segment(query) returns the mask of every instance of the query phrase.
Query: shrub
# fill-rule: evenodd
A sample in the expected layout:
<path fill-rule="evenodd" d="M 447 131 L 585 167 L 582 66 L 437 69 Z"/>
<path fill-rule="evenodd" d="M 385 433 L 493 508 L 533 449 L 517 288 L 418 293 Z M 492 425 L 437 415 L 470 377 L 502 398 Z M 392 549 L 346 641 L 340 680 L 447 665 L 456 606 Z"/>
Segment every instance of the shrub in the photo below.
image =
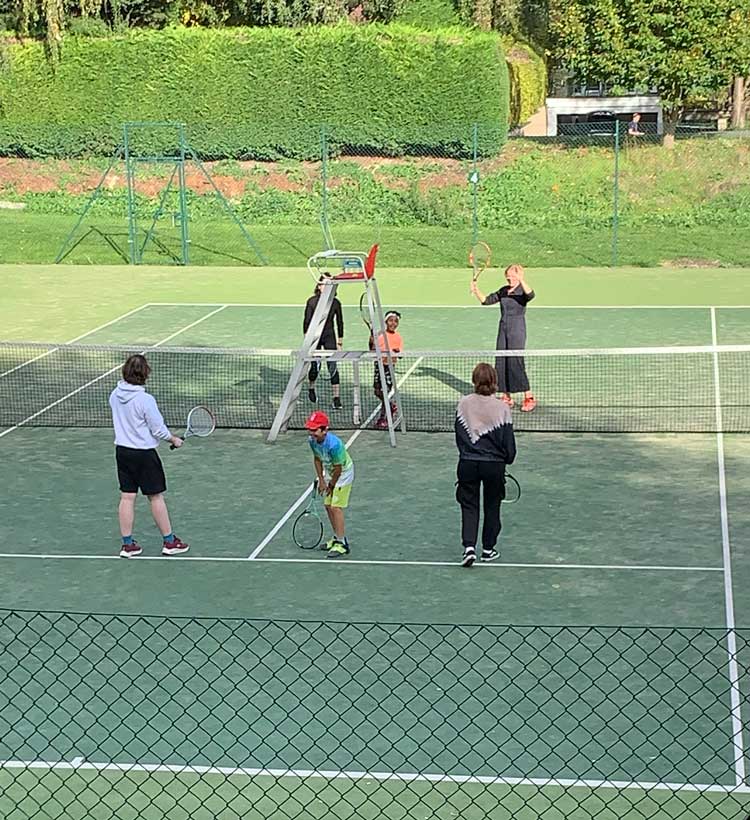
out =
<path fill-rule="evenodd" d="M 508 75 L 498 36 L 453 28 L 426 32 L 400 25 L 341 25 L 329 27 L 202 30 L 170 28 L 160 31 L 138 30 L 102 39 L 71 37 L 65 41 L 63 59 L 53 72 L 39 42 L 9 47 L 9 69 L 0 73 L 0 154 L 70 157 L 110 153 L 118 142 L 122 121 L 180 121 L 186 123 L 191 146 L 204 158 L 277 159 L 281 157 L 310 158 L 320 156 L 321 124 L 325 124 L 333 149 L 380 154 L 439 153 L 448 156 L 468 156 L 472 149 L 472 123 L 482 122 L 480 149 L 483 154 L 498 152 L 507 135 Z M 137 134 L 136 149 L 150 154 L 176 149 L 175 132 L 163 130 Z"/>

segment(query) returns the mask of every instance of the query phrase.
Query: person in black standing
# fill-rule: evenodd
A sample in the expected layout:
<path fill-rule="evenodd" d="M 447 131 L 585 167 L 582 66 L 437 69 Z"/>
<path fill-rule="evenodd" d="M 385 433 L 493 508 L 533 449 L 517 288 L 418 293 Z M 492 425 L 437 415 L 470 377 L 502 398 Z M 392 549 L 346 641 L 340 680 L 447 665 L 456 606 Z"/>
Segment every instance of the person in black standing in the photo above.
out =
<path fill-rule="evenodd" d="M 458 404 L 455 422 L 455 440 L 459 453 L 456 498 L 461 508 L 463 553 L 462 566 L 471 568 L 476 560 L 476 547 L 479 527 L 480 495 L 483 491 L 484 517 L 481 540 L 482 546 L 481 561 L 488 562 L 500 557 L 495 547 L 501 530 L 500 506 L 505 494 L 505 465 L 513 463 L 516 455 L 516 447 L 509 406 L 494 397 L 497 390 L 496 371 L 490 363 L 478 363 L 471 374 L 475 392 L 462 398 Z"/>
<path fill-rule="evenodd" d="M 325 323 L 317 349 L 333 350 L 342 349 L 344 332 L 343 313 L 341 304 L 337 297 L 334 297 L 331 309 Z M 320 277 L 313 294 L 306 302 L 303 323 L 303 333 L 307 332 L 321 294 L 321 283 L 324 277 Z M 334 409 L 341 409 L 342 405 L 340 397 L 340 377 L 336 362 L 328 361 L 327 363 L 332 389 Z M 317 403 L 317 395 L 315 386 L 319 373 L 319 365 L 318 361 L 313 361 L 310 366 L 308 378 L 309 382 L 308 395 L 310 402 Z"/>
<path fill-rule="evenodd" d="M 498 290 L 486 296 L 480 291 L 476 282 L 472 282 L 471 291 L 482 305 L 500 304 L 500 319 L 495 350 L 524 350 L 526 345 L 526 306 L 535 296 L 533 289 L 526 283 L 524 270 L 521 265 L 515 264 L 505 269 L 505 277 L 507 284 Z M 520 409 L 525 412 L 533 411 L 537 404 L 530 388 L 523 357 L 496 357 L 496 364 L 498 389 L 504 402 L 510 407 L 514 406 L 513 393 L 524 392 L 524 399 Z"/>

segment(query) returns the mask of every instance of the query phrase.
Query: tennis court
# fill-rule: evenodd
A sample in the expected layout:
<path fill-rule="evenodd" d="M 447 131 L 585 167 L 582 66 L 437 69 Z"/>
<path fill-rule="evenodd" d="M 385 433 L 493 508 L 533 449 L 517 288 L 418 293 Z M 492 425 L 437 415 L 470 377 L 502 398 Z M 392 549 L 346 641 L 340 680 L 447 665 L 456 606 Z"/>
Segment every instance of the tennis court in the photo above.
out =
<path fill-rule="evenodd" d="M 268 696 L 267 713 L 256 703 L 219 710 L 226 721 L 210 741 L 188 743 L 189 730 L 166 711 L 149 723 L 154 742 L 147 744 L 135 733 L 98 737 L 60 731 L 64 716 L 76 712 L 67 698 L 24 705 L 31 729 L 10 735 L 3 744 L 0 801 L 27 794 L 14 819 L 53 787 L 78 796 L 60 817 L 90 817 L 79 807 L 104 792 L 118 817 L 219 817 L 222 803 L 242 817 L 681 817 L 744 818 L 750 804 L 745 779 L 747 737 L 741 724 L 750 656 L 742 629 L 748 600 L 750 444 L 742 434 L 520 432 L 515 473 L 523 487 L 521 503 L 503 510 L 502 561 L 463 572 L 458 566 L 458 512 L 453 497 L 455 454 L 450 432 L 407 432 L 392 450 L 382 432 L 345 425 L 358 475 L 348 526 L 353 555 L 338 563 L 297 549 L 291 541 L 292 509 L 309 483 L 310 457 L 303 432 L 291 431 L 269 446 L 263 430 L 229 428 L 165 456 L 173 522 L 192 550 L 180 559 L 161 559 L 144 504 L 136 526 L 145 556 L 130 562 L 119 560 L 110 430 L 59 426 L 0 427 L 0 451 L 9 489 L 0 496 L 0 586 L 5 607 L 119 614 L 118 627 L 135 637 L 132 650 L 173 664 L 168 686 L 197 720 L 206 691 L 249 674 L 225 642 L 253 646 L 252 685 Z M 529 312 L 530 349 L 750 345 L 750 307 L 671 306 L 534 306 Z M 75 340 L 88 345 L 292 349 L 300 343 L 299 305 L 154 303 L 142 305 Z M 401 305 L 403 338 L 412 350 L 491 350 L 497 313 L 475 307 Z M 85 391 L 109 386 L 96 359 L 63 375 L 53 415 L 74 407 Z M 715 413 L 716 379 L 711 366 L 689 376 L 680 412 Z M 97 695 L 93 722 L 105 728 L 124 703 L 127 673 L 119 670 Z M 86 617 L 58 616 L 45 646 L 52 669 L 61 664 L 60 646 L 92 625 Z M 459 395 L 466 382 L 423 369 L 399 373 L 407 396 L 411 377 L 424 380 L 423 395 Z M 456 711 L 457 690 L 500 693 L 492 727 L 480 711 Z M 399 657 L 425 672 L 422 690 L 396 661 L 365 682 L 355 658 Z M 719 360 L 721 404 L 736 405 L 728 386 L 750 377 Z M 362 349 L 367 339 L 354 307 L 346 307 L 346 346 Z M 281 356 L 252 374 L 254 395 L 285 372 Z M 77 655 L 70 660 L 74 700 L 85 680 Z M 210 620 L 181 625 L 185 615 L 239 619 L 225 636 L 227 624 Z M 657 695 L 645 713 L 636 693 L 645 680 Z M 358 685 L 341 701 L 320 696 L 352 680 Z M 639 383 L 630 364 L 607 389 Z M 37 371 L 40 386 L 56 354 L 48 350 Z M 209 689 L 179 684 L 195 669 Z M 153 685 L 143 666 L 131 685 L 146 690 Z M 353 714 L 366 715 L 361 737 L 352 728 Z M 592 688 L 611 705 L 605 722 Z M 31 615 L 16 636 L 39 629 Z M 517 624 L 513 632 L 493 632 L 492 624 Z M 339 659 L 329 670 L 316 661 L 322 655 Z M 329 772 L 314 789 L 307 773 Z M 736 657 L 728 657 L 727 634 L 737 643 Z M 167 622 L 138 619 L 141 612 L 166 617 Z M 42 411 L 30 387 L 30 414 Z M 694 640 L 685 648 L 685 628 L 694 628 Z M 523 678 L 539 662 L 546 670 Z"/>

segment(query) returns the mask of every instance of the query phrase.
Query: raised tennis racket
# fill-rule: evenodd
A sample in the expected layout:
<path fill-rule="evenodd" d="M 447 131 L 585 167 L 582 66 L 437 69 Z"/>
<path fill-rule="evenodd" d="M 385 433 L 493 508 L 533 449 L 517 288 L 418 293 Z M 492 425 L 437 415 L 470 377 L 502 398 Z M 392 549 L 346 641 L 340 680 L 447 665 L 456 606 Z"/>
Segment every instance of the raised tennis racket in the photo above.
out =
<path fill-rule="evenodd" d="M 488 244 L 480 241 L 474 244 L 471 248 L 469 254 L 469 264 L 473 271 L 472 277 L 472 281 L 476 282 L 484 271 L 489 267 L 491 260 L 491 250 Z"/>
<path fill-rule="evenodd" d="M 212 412 L 207 408 L 203 406 L 197 406 L 190 410 L 187 420 L 186 430 L 183 438 L 186 439 L 192 436 L 206 437 L 215 431 L 216 421 Z M 175 449 L 175 445 L 171 444 L 169 449 Z"/>
<path fill-rule="evenodd" d="M 521 495 L 521 486 L 517 479 L 509 473 L 506 473 L 505 497 L 502 503 L 511 504 L 517 503 L 520 499 Z"/>
<path fill-rule="evenodd" d="M 370 332 L 372 332 L 372 327 L 367 297 L 367 293 L 366 291 L 361 294 L 359 302 L 359 310 L 361 319 Z"/>
<path fill-rule="evenodd" d="M 307 507 L 297 518 L 293 526 L 292 536 L 296 545 L 302 549 L 308 550 L 317 548 L 323 540 L 324 527 L 320 515 L 320 502 L 317 484 L 317 480 L 313 482 L 311 497 Z"/>
<path fill-rule="evenodd" d="M 360 318 L 367 328 L 369 333 L 368 344 L 370 350 L 374 350 L 374 340 L 367 296 L 367 292 L 366 291 L 361 294 L 359 302 L 359 308 Z"/>

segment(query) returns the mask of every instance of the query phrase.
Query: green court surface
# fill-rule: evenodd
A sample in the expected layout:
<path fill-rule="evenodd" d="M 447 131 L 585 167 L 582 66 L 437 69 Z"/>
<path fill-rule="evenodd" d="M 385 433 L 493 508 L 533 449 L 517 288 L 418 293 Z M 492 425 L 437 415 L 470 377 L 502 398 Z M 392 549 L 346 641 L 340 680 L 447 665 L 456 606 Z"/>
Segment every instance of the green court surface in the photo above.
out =
<path fill-rule="evenodd" d="M 114 811 L 117 818 L 169 816 L 169 805 L 197 818 L 221 817 L 221 800 L 242 818 L 291 817 L 305 805 L 304 817 L 472 818 L 744 818 L 750 803 L 741 775 L 749 761 L 738 708 L 747 709 L 749 573 L 750 507 L 750 443 L 744 435 L 519 433 L 515 474 L 524 488 L 520 503 L 503 509 L 502 560 L 467 572 L 459 568 L 458 508 L 454 501 L 455 448 L 451 433 L 407 432 L 392 450 L 385 435 L 371 429 L 347 430 L 357 477 L 347 524 L 353 554 L 339 563 L 295 547 L 290 536 L 296 502 L 304 502 L 311 460 L 304 432 L 290 432 L 270 446 L 262 430 L 224 429 L 165 457 L 171 518 L 192 549 L 184 558 L 162 559 L 144 501 L 135 527 L 145 555 L 130 562 L 119 559 L 111 431 L 107 427 L 0 427 L 4 488 L 0 495 L 0 602 L 7 609 L 118 613 L 149 656 L 174 664 L 167 684 L 198 720 L 205 691 L 243 678 L 269 701 L 225 706 L 212 740 L 193 746 L 167 709 L 149 725 L 157 735 L 146 750 L 137 735 L 57 738 L 69 700 L 25 702 L 29 725 L 0 744 L 0 802 L 11 800 L 19 817 L 46 794 L 77 795 L 74 808 L 56 816 L 80 820 L 106 789 L 128 804 Z M 297 273 L 281 274 L 270 305 L 268 282 L 239 283 L 235 300 L 226 273 L 218 271 L 216 289 L 189 271 L 181 294 L 174 272 L 136 273 L 150 282 L 148 300 L 129 289 L 119 304 L 86 308 L 73 301 L 59 324 L 51 320 L 42 291 L 36 314 L 9 318 L 10 338 L 109 344 L 295 349 L 301 338 L 301 307 L 310 284 Z M 678 287 L 669 272 L 658 289 L 652 273 L 609 278 L 609 290 L 592 274 L 576 274 L 564 284 L 549 270 L 532 280 L 540 295 L 528 310 L 529 348 L 650 347 L 750 343 L 750 288 L 738 274 L 686 272 Z M 498 313 L 470 304 L 463 279 L 440 272 L 419 286 L 384 275 L 384 300 L 402 309 L 402 335 L 411 350 L 492 350 Z M 343 690 L 351 668 L 304 662 L 308 641 L 342 659 L 374 647 L 391 661 L 380 680 L 360 681 L 340 704 L 326 695 Z M 115 669 L 96 699 L 92 722 L 113 723 L 127 686 L 148 689 L 147 673 L 129 682 Z M 262 658 L 251 674 L 211 620 L 180 628 L 183 617 L 236 618 L 240 644 Z M 492 725 L 484 727 L 481 711 L 452 711 L 462 696 L 455 688 L 463 673 L 467 693 L 485 688 L 499 698 Z M 362 349 L 366 338 L 352 299 L 346 298 L 346 346 Z M 415 670 L 444 662 L 420 690 L 395 660 L 401 651 Z M 367 714 L 367 730 L 353 747 L 350 716 Z M 83 634 L 85 623 L 64 618 L 54 634 Z M 656 695 L 644 713 L 636 695 L 645 680 Z M 493 733 L 483 760 L 475 751 L 485 730 Z M 311 787 L 308 769 L 336 773 Z M 198 651 L 191 628 L 206 636 L 212 649 Z M 727 659 L 728 632 L 739 645 L 734 664 Z M 69 666 L 78 687 L 86 684 L 75 657 Z M 299 621 L 319 623 L 288 642 Z M 167 621 L 129 620 L 126 614 L 166 616 Z M 602 727 L 599 700 L 603 697 L 612 708 Z M 153 770 L 122 772 L 137 761 Z M 685 405 L 706 400 L 702 394 L 684 396 Z M 425 775 L 404 788 L 409 771 Z M 300 749 L 299 726 L 310 745 Z M 716 387 L 708 371 L 706 396 Z M 51 649 L 50 669 L 62 661 Z"/>

